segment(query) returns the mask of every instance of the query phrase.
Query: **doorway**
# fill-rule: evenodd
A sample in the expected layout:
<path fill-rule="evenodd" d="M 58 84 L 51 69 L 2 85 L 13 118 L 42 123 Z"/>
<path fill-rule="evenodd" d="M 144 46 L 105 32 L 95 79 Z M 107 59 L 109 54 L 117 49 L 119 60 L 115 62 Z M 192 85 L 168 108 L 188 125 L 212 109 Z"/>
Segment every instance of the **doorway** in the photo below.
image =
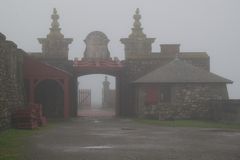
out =
<path fill-rule="evenodd" d="M 90 74 L 92 75 L 88 75 L 80 76 L 78 79 L 78 115 L 81 116 L 93 117 L 106 116 L 115 116 L 116 114 L 116 103 L 117 99 L 116 94 L 117 93 L 116 86 L 116 78 L 113 76 L 101 74 Z"/>
<path fill-rule="evenodd" d="M 35 103 L 42 104 L 43 110 L 43 114 L 48 118 L 63 118 L 64 114 L 64 92 L 62 87 L 57 81 L 53 80 L 44 80 L 40 82 L 39 83 L 36 87 L 35 92 Z"/>

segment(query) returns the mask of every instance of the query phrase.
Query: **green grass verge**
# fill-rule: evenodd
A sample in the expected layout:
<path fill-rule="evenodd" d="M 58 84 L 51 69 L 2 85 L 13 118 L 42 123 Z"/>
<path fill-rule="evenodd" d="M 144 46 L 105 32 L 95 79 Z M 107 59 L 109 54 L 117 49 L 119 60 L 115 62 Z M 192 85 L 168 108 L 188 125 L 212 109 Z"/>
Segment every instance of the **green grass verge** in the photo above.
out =
<path fill-rule="evenodd" d="M 231 129 L 240 129 L 240 124 L 234 123 L 228 123 L 218 122 L 208 121 L 190 120 L 176 120 L 166 121 L 158 120 L 140 119 L 136 119 L 136 122 L 153 125 L 156 125 L 168 127 L 189 127 L 206 128 L 214 128 Z"/>
<path fill-rule="evenodd" d="M 0 133 L 0 160 L 24 160 L 24 155 L 26 147 L 26 141 L 25 141 L 27 138 L 39 133 L 45 130 L 53 127 L 56 126 L 57 123 L 51 122 L 46 125 L 46 126 L 35 129 L 13 129 L 13 128 L 5 130 L 1 132 Z"/>
<path fill-rule="evenodd" d="M 21 159 L 22 157 L 24 145 L 24 138 L 32 135 L 37 132 L 34 130 L 21 130 L 13 129 L 9 129 L 2 132 L 0 132 L 0 160 L 14 160 Z"/>

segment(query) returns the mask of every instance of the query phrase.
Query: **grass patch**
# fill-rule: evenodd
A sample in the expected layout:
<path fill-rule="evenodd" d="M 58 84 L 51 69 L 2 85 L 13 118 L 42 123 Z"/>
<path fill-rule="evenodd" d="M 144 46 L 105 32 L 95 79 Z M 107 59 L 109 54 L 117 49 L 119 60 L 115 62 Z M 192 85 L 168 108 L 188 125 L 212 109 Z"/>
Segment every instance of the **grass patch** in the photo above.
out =
<path fill-rule="evenodd" d="M 234 123 L 229 123 L 217 122 L 209 121 L 191 120 L 174 120 L 166 121 L 158 120 L 140 119 L 136 119 L 136 122 L 153 125 L 156 125 L 168 127 L 188 127 L 205 128 L 213 128 L 230 129 L 240 129 L 240 124 Z"/>
<path fill-rule="evenodd" d="M 51 122 L 46 125 L 42 127 L 35 129 L 13 129 L 13 128 L 5 130 L 1 132 L 0 133 L 0 160 L 24 160 L 24 155 L 26 147 L 26 145 L 27 145 L 25 140 L 29 137 L 39 133 L 42 131 L 46 130 L 55 126 L 56 126 L 57 123 L 53 122 L 54 123 Z"/>
<path fill-rule="evenodd" d="M 24 143 L 24 138 L 32 135 L 37 132 L 34 130 L 21 130 L 13 129 L 10 129 L 0 132 L 0 160 L 14 160 L 21 159 L 23 153 Z"/>

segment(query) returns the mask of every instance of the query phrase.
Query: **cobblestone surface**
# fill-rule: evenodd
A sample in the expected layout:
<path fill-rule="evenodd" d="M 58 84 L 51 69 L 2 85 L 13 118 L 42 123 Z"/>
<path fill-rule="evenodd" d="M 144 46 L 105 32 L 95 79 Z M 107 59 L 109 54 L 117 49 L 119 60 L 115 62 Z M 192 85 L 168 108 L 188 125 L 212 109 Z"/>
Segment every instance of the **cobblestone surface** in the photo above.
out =
<path fill-rule="evenodd" d="M 73 119 L 69 122 L 65 122 L 58 126 L 42 132 L 32 137 L 28 140 L 29 146 L 26 159 L 29 160 L 148 160 L 229 160 L 240 160 L 240 131 L 213 129 L 187 128 L 176 128 L 162 127 L 151 125 L 140 124 L 128 119 L 104 118 L 79 118 Z"/>

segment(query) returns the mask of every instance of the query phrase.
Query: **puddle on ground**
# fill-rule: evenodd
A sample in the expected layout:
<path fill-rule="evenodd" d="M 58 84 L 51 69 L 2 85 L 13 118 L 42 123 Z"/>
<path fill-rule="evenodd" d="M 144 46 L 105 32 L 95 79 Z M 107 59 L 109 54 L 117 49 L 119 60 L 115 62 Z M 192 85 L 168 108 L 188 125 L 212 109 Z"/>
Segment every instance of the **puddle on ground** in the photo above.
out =
<path fill-rule="evenodd" d="M 80 148 L 89 149 L 109 149 L 114 147 L 112 146 L 108 146 L 104 145 L 102 146 L 90 146 L 82 147 Z"/>
<path fill-rule="evenodd" d="M 53 152 L 66 152 L 70 153 L 83 152 L 87 152 L 104 151 L 104 152 L 111 151 L 117 149 L 123 150 L 121 149 L 133 150 L 144 149 L 142 150 L 151 149 L 153 150 L 158 149 L 163 149 L 167 147 L 165 145 L 157 144 L 144 144 L 144 145 L 141 143 L 135 143 L 133 144 L 120 144 L 106 145 L 102 145 L 84 146 L 77 146 L 79 145 L 73 146 L 68 146 L 50 145 L 38 144 L 37 146 L 41 149 L 47 150 Z"/>
<path fill-rule="evenodd" d="M 219 134 L 221 135 L 230 137 L 235 136 L 240 136 L 240 133 L 238 132 L 223 132 Z"/>
<path fill-rule="evenodd" d="M 206 131 L 215 132 L 233 132 L 231 133 L 236 132 L 237 132 L 239 131 L 228 129 L 205 129 Z"/>
<path fill-rule="evenodd" d="M 95 120 L 92 122 L 96 123 L 100 123 L 100 121 L 99 120 Z"/>
<path fill-rule="evenodd" d="M 240 132 L 238 130 L 234 130 L 228 129 L 230 130 L 226 129 L 205 129 L 204 131 L 212 132 L 219 135 L 231 137 L 229 136 L 240 136 Z"/>
<path fill-rule="evenodd" d="M 103 145 L 101 146 L 88 146 L 82 147 L 76 146 L 72 147 L 74 146 L 70 147 L 68 147 L 64 149 L 64 152 L 77 152 L 81 151 L 85 149 L 87 149 L 92 150 L 90 149 L 97 150 L 109 149 L 113 148 L 113 146 Z"/>
<path fill-rule="evenodd" d="M 121 130 L 137 130 L 133 128 L 122 127 L 124 128 L 121 128 Z"/>

